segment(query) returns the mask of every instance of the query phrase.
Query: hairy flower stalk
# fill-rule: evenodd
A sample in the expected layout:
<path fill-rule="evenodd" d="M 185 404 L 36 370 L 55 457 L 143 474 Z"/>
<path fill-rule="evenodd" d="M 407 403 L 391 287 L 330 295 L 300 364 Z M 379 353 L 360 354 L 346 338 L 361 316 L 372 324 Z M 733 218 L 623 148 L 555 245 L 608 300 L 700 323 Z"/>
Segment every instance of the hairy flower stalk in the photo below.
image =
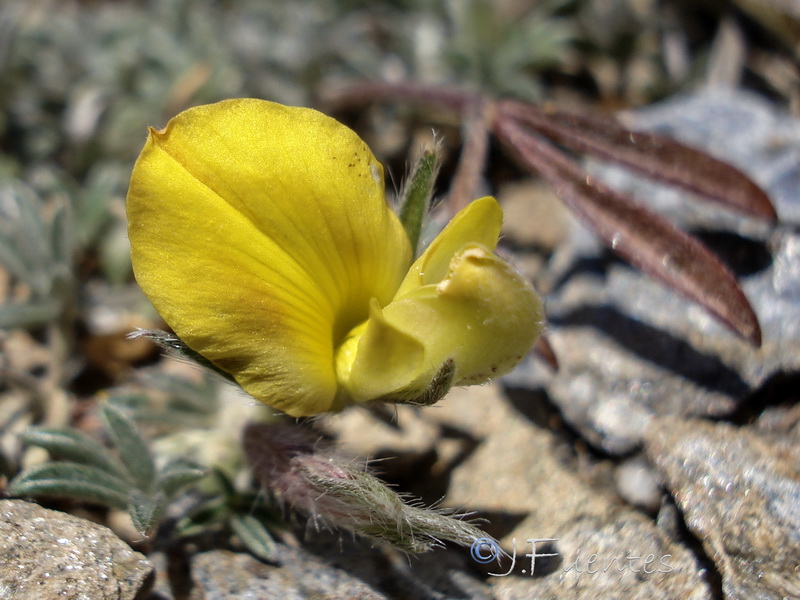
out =
<path fill-rule="evenodd" d="M 256 399 L 296 417 L 338 410 L 350 404 L 377 400 L 428 404 L 441 398 L 452 385 L 480 384 L 513 368 L 537 340 L 543 319 L 541 302 L 528 281 L 495 253 L 503 213 L 494 198 L 477 199 L 462 210 L 416 260 L 407 232 L 384 198 L 383 169 L 361 139 L 348 128 L 312 109 L 287 107 L 260 100 L 238 99 L 190 109 L 176 116 L 162 131 L 152 130 L 133 171 L 127 202 L 133 266 L 140 286 L 186 347 L 231 377 Z"/>
<path fill-rule="evenodd" d="M 362 466 L 338 455 L 335 449 L 312 432 L 295 426 L 255 424 L 246 429 L 244 437 L 245 451 L 256 479 L 268 488 L 276 498 L 309 516 L 317 528 L 343 529 L 365 537 L 387 543 L 405 552 L 418 553 L 429 551 L 447 541 L 469 547 L 476 539 L 488 537 L 481 530 L 455 515 L 429 508 L 410 505 Z"/>

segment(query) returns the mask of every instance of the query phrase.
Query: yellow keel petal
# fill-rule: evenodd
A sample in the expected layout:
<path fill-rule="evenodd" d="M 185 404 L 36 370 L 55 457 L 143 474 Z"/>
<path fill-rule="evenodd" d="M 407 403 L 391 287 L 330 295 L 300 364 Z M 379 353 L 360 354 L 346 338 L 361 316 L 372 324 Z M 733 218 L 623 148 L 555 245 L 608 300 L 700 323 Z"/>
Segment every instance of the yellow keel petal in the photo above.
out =
<path fill-rule="evenodd" d="M 511 370 L 531 348 L 543 326 L 543 310 L 540 300 L 528 282 L 508 264 L 482 245 L 468 243 L 451 261 L 446 276 L 441 282 L 420 287 L 387 305 L 379 315 L 372 315 L 358 346 L 348 383 L 354 398 L 409 397 L 421 396 L 429 387 L 444 364 L 452 360 L 455 366 L 454 385 L 464 385 L 481 383 Z M 391 359 L 381 366 L 386 347 L 392 349 Z"/>

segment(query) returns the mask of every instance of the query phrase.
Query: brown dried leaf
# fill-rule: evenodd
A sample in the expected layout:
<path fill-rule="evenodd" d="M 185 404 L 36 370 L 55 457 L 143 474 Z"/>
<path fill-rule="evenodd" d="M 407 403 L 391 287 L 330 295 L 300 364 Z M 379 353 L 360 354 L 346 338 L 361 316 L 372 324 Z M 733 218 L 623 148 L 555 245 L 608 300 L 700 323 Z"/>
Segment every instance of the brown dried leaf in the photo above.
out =
<path fill-rule="evenodd" d="M 738 169 L 707 154 L 666 137 L 651 133 L 631 131 L 612 119 L 592 115 L 540 109 L 530 104 L 510 100 L 498 102 L 498 109 L 573 151 L 597 156 L 615 163 L 623 164 L 652 178 L 677 185 L 749 215 L 774 220 L 778 217 L 774 208 L 763 190 Z"/>
<path fill-rule="evenodd" d="M 695 238 L 678 229 L 666 220 L 639 205 L 629 198 L 590 178 L 579 165 L 507 114 L 498 111 L 494 123 L 494 131 L 501 141 L 528 167 L 539 173 L 554 189 L 575 215 L 616 252 L 636 267 L 657 278 L 703 306 L 733 330 L 758 347 L 761 342 L 761 331 L 756 315 L 732 274 L 723 263 Z"/>

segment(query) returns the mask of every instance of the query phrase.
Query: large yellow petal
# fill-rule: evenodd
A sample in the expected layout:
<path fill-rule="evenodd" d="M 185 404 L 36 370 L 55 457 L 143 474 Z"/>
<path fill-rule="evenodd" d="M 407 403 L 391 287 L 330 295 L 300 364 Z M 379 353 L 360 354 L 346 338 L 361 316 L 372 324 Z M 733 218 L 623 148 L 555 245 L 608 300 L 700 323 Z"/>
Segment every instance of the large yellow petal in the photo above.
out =
<path fill-rule="evenodd" d="M 232 100 L 188 110 L 174 118 L 162 132 L 152 131 L 134 169 L 128 199 L 129 232 L 136 279 L 166 321 L 189 346 L 231 374 L 253 396 L 292 415 L 308 415 L 334 409 L 337 383 L 333 363 L 333 349 L 354 326 L 367 318 L 371 297 L 384 305 L 392 298 L 410 263 L 411 250 L 404 229 L 385 203 L 381 168 L 364 143 L 348 128 L 314 110 L 286 107 L 260 100 Z"/>

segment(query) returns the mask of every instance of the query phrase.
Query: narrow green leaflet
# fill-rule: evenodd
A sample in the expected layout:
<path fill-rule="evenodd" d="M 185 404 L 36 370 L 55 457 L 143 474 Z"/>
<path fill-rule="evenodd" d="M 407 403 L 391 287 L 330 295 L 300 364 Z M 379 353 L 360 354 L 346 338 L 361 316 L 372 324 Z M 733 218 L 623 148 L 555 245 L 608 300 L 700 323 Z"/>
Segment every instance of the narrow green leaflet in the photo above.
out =
<path fill-rule="evenodd" d="M 406 181 L 402 194 L 399 216 L 409 238 L 413 250 L 416 255 L 423 223 L 428 213 L 440 162 L 439 146 L 437 144 L 433 150 L 426 150 L 415 165 Z"/>
<path fill-rule="evenodd" d="M 47 463 L 26 471 L 12 482 L 8 490 L 10 494 L 17 496 L 40 496 L 69 497 L 126 510 L 131 489 L 129 483 L 97 467 L 66 462 L 67 463 Z"/>
<path fill-rule="evenodd" d="M 272 537 L 263 523 L 258 519 L 251 515 L 243 515 L 239 514 L 232 517 L 230 521 L 231 528 L 248 550 L 257 557 L 266 561 L 274 561 L 276 556 L 276 545 Z"/>
<path fill-rule="evenodd" d="M 139 433 L 134 423 L 116 407 L 106 404 L 103 408 L 102 413 L 107 429 L 121 460 L 128 472 L 133 483 L 141 490 L 151 490 L 156 480 L 156 470 L 153 458 L 146 442 Z"/>
<path fill-rule="evenodd" d="M 135 489 L 130 495 L 127 507 L 129 513 L 132 521 L 137 530 L 144 535 L 148 536 L 152 533 L 156 526 L 167 501 L 166 496 L 160 492 L 150 495 L 145 494 Z"/>
<path fill-rule="evenodd" d="M 17 278 L 31 285 L 32 283 L 31 279 L 32 273 L 31 268 L 25 262 L 21 254 L 15 246 L 10 238 L 4 231 L 0 230 L 0 264 Z"/>
<path fill-rule="evenodd" d="M 121 463 L 109 454 L 107 449 L 80 431 L 50 428 L 40 428 L 38 429 L 30 429 L 22 434 L 22 441 L 30 445 L 34 445 L 45 449 L 52 455 L 60 457 L 76 463 L 94 466 L 122 480 L 127 479 L 127 473 Z"/>
<path fill-rule="evenodd" d="M 55 214 L 51 226 L 51 258 L 54 264 L 71 264 L 72 260 L 72 253 L 75 247 L 74 238 L 74 226 L 70 206 L 67 204 L 60 206 Z M 70 270 L 66 269 L 66 273 L 62 274 L 63 276 L 70 275 Z"/>
<path fill-rule="evenodd" d="M 159 474 L 157 487 L 161 490 L 168 496 L 172 496 L 181 488 L 206 476 L 207 472 L 203 467 L 196 463 L 186 460 L 181 460 L 168 463 Z"/>

